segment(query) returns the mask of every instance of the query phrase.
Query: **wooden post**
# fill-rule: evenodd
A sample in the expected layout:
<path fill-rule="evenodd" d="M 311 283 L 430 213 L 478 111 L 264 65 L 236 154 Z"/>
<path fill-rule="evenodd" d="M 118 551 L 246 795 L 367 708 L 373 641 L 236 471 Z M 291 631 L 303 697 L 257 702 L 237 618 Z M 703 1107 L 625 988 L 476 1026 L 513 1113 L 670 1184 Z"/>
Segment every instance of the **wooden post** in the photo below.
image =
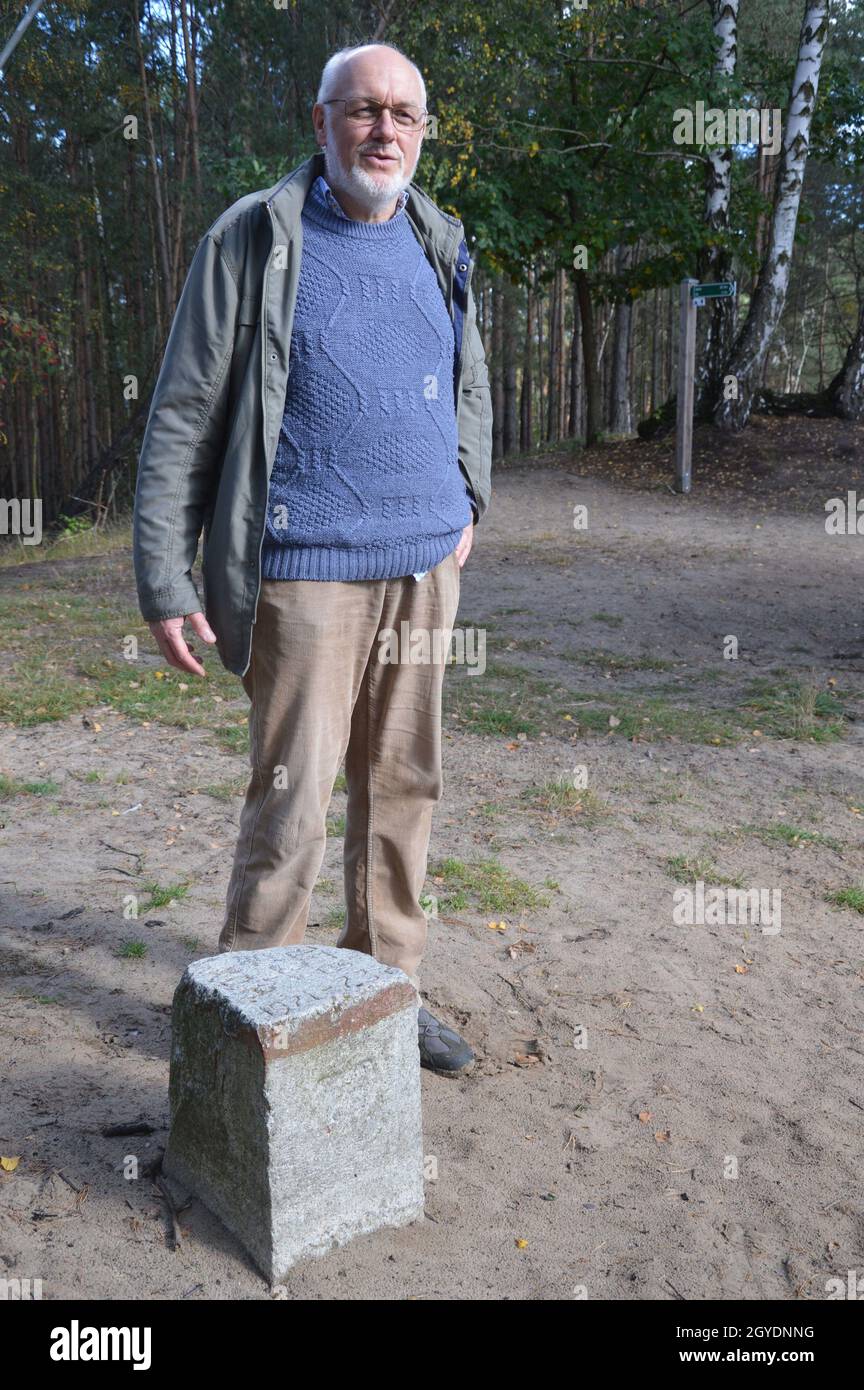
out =
<path fill-rule="evenodd" d="M 690 286 L 699 282 L 689 277 L 680 283 L 677 403 L 676 422 L 676 491 L 687 494 L 691 491 L 692 467 L 692 443 L 696 330 L 696 319 L 697 309 L 690 296 Z"/>

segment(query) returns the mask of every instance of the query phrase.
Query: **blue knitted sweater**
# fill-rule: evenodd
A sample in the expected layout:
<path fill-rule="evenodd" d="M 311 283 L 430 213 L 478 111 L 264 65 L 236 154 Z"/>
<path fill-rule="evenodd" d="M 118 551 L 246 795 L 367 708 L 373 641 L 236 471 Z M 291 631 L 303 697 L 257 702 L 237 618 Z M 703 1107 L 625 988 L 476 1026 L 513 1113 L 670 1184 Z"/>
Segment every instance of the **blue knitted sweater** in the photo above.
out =
<path fill-rule="evenodd" d="M 453 550 L 472 515 L 466 481 L 460 470 L 453 390 L 454 329 L 435 273 L 410 226 L 401 200 L 394 217 L 382 223 L 358 222 L 332 210 L 323 178 L 311 188 L 302 213 L 303 249 L 291 341 L 284 414 L 270 481 L 261 575 L 270 579 L 353 580 L 397 577 L 431 569 Z"/>

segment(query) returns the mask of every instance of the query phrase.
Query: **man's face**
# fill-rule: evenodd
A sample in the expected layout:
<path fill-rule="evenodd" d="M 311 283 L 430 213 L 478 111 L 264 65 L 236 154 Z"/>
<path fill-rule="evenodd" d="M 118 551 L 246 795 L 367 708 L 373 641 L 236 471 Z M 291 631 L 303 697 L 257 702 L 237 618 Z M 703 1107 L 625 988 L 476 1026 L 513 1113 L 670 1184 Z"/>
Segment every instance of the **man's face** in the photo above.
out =
<path fill-rule="evenodd" d="M 324 146 L 326 178 L 335 191 L 343 191 L 372 211 L 391 203 L 413 178 L 422 144 L 422 131 L 407 130 L 394 124 L 391 110 L 383 110 L 374 124 L 357 124 L 345 117 L 345 109 L 340 100 L 327 106 L 315 104 L 313 115 L 318 143 Z M 330 97 L 350 100 L 364 98 L 386 104 L 422 107 L 421 91 L 414 70 L 398 55 L 382 50 L 375 54 L 359 55 L 345 63 Z"/>

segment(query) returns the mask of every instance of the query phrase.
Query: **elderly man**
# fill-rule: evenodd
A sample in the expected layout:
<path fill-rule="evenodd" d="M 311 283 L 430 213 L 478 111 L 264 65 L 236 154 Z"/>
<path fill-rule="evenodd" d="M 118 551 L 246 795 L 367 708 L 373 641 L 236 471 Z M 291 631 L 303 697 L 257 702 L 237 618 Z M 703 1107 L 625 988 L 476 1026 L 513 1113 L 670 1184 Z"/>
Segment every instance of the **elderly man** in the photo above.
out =
<path fill-rule="evenodd" d="M 167 663 L 202 677 L 206 672 L 182 634 L 184 620 L 241 679 L 250 700 L 250 779 L 242 814 L 219 949 L 257 949 L 301 942 L 326 844 L 326 816 L 337 771 L 344 760 L 348 799 L 344 848 L 345 922 L 337 943 L 404 970 L 417 988 L 428 923 L 421 903 L 433 809 L 442 794 L 441 687 L 464 564 L 490 493 L 491 413 L 488 377 L 470 287 L 470 260 L 461 222 L 439 210 L 412 181 L 426 127 L 425 90 L 420 72 L 399 50 L 378 43 L 340 51 L 326 63 L 312 117 L 320 151 L 270 189 L 241 198 L 217 219 L 199 244 L 177 309 L 148 418 L 139 466 L 134 525 L 134 560 L 141 610 Z M 420 1061 L 434 1070 L 457 1071 L 474 1058 L 463 1038 L 433 1017 L 419 1002 Z M 202 530 L 205 618 L 191 574 Z"/>

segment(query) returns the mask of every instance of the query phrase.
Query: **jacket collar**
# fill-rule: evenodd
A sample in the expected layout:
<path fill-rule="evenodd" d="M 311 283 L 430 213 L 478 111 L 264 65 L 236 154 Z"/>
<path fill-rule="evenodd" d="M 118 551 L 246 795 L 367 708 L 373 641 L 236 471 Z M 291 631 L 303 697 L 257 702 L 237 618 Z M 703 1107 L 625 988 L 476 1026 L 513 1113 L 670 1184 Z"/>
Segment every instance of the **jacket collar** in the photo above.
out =
<path fill-rule="evenodd" d="M 316 178 L 325 175 L 324 153 L 319 150 L 261 194 L 260 202 L 268 204 L 287 241 L 293 237 L 307 196 Z M 408 186 L 409 197 L 405 209 L 422 240 L 430 244 L 442 260 L 455 260 L 464 232 L 461 221 L 441 211 L 417 185 L 412 182 Z"/>

